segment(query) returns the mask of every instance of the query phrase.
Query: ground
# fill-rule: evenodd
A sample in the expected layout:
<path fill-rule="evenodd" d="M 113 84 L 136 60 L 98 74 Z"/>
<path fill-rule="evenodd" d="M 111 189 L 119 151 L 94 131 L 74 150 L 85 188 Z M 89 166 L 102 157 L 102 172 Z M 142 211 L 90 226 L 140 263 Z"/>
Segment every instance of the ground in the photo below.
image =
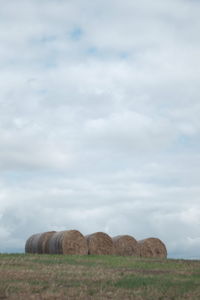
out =
<path fill-rule="evenodd" d="M 200 299 L 200 261 L 188 260 L 156 259 L 146 259 L 130 257 L 104 256 L 74 256 L 52 255 L 22 254 L 0 254 L 0 299 L 34 299 L 32 300 L 41 299 L 70 299 L 89 300 L 97 299 L 144 300 L 182 300 L 187 299 L 196 300 Z"/>

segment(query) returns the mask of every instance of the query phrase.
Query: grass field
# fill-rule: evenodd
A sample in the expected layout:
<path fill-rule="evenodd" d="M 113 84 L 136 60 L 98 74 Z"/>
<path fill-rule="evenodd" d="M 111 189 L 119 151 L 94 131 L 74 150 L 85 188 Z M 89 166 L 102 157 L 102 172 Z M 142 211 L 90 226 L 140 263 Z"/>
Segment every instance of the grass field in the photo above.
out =
<path fill-rule="evenodd" d="M 0 254 L 0 299 L 68 299 L 117 299 L 124 300 L 128 299 L 143 300 L 162 300 L 189 299 L 196 300 L 200 299 L 200 261 L 177 260 L 163 259 L 144 259 L 128 257 L 102 256 L 78 256 L 44 255 L 20 254 Z"/>

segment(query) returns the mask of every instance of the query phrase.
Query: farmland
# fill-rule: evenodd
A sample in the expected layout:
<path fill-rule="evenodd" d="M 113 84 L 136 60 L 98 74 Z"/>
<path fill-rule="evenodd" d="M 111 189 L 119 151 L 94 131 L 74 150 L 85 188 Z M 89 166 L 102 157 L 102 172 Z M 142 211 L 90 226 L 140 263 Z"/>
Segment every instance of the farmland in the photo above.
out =
<path fill-rule="evenodd" d="M 160 259 L 111 256 L 94 256 L 92 255 L 84 256 L 22 254 L 0 254 L 0 299 L 39 299 L 82 299 L 86 300 L 95 299 L 113 299 L 158 300 L 182 300 L 186 299 L 195 300 L 200 299 L 200 261 L 184 260 Z"/>

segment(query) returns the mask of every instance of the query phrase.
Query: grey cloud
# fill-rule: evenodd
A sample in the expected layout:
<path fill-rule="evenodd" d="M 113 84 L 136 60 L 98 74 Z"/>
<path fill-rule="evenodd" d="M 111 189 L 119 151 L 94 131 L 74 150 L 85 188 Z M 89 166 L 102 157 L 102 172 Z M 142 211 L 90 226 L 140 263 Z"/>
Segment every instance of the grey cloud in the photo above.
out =
<path fill-rule="evenodd" d="M 23 251 L 25 239 L 34 232 L 54 229 L 77 228 L 85 234 L 95 231 L 105 231 L 112 235 L 128 233 L 139 239 L 149 236 L 157 236 L 164 240 L 167 245 L 170 257 L 199 257 L 198 249 L 199 241 L 199 128 L 199 54 L 200 42 L 198 37 L 200 24 L 198 13 L 200 4 L 196 1 L 124 1 L 57 1 L 32 1 L 19 0 L 17 6 L 14 1 L 4 2 L 0 14 L 0 40 L 1 44 L 0 55 L 0 219 L 1 251 Z M 71 35 L 78 27 L 83 34 L 80 39 L 74 40 Z"/>

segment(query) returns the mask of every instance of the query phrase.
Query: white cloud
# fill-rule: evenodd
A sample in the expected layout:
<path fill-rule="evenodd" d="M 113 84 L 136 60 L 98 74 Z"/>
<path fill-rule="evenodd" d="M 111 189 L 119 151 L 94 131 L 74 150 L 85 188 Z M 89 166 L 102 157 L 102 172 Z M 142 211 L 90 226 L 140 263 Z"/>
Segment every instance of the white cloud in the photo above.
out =
<path fill-rule="evenodd" d="M 199 112 L 199 91 L 200 43 L 199 36 L 200 22 L 198 14 L 200 4 L 196 1 L 151 1 L 143 0 L 139 2 L 130 0 L 124 2 L 99 0 L 93 1 L 31 1 L 20 0 L 4 2 L 1 7 L 0 18 L 0 163 L 0 235 L 3 241 L 0 251 L 22 251 L 26 237 L 35 232 L 54 229 L 77 228 L 85 234 L 99 230 L 105 231 L 112 235 L 128 233 L 139 239 L 149 236 L 157 236 L 164 240 L 168 248 L 169 256 L 186 257 L 199 257 L 197 246 L 199 242 L 199 135 L 200 131 Z"/>

